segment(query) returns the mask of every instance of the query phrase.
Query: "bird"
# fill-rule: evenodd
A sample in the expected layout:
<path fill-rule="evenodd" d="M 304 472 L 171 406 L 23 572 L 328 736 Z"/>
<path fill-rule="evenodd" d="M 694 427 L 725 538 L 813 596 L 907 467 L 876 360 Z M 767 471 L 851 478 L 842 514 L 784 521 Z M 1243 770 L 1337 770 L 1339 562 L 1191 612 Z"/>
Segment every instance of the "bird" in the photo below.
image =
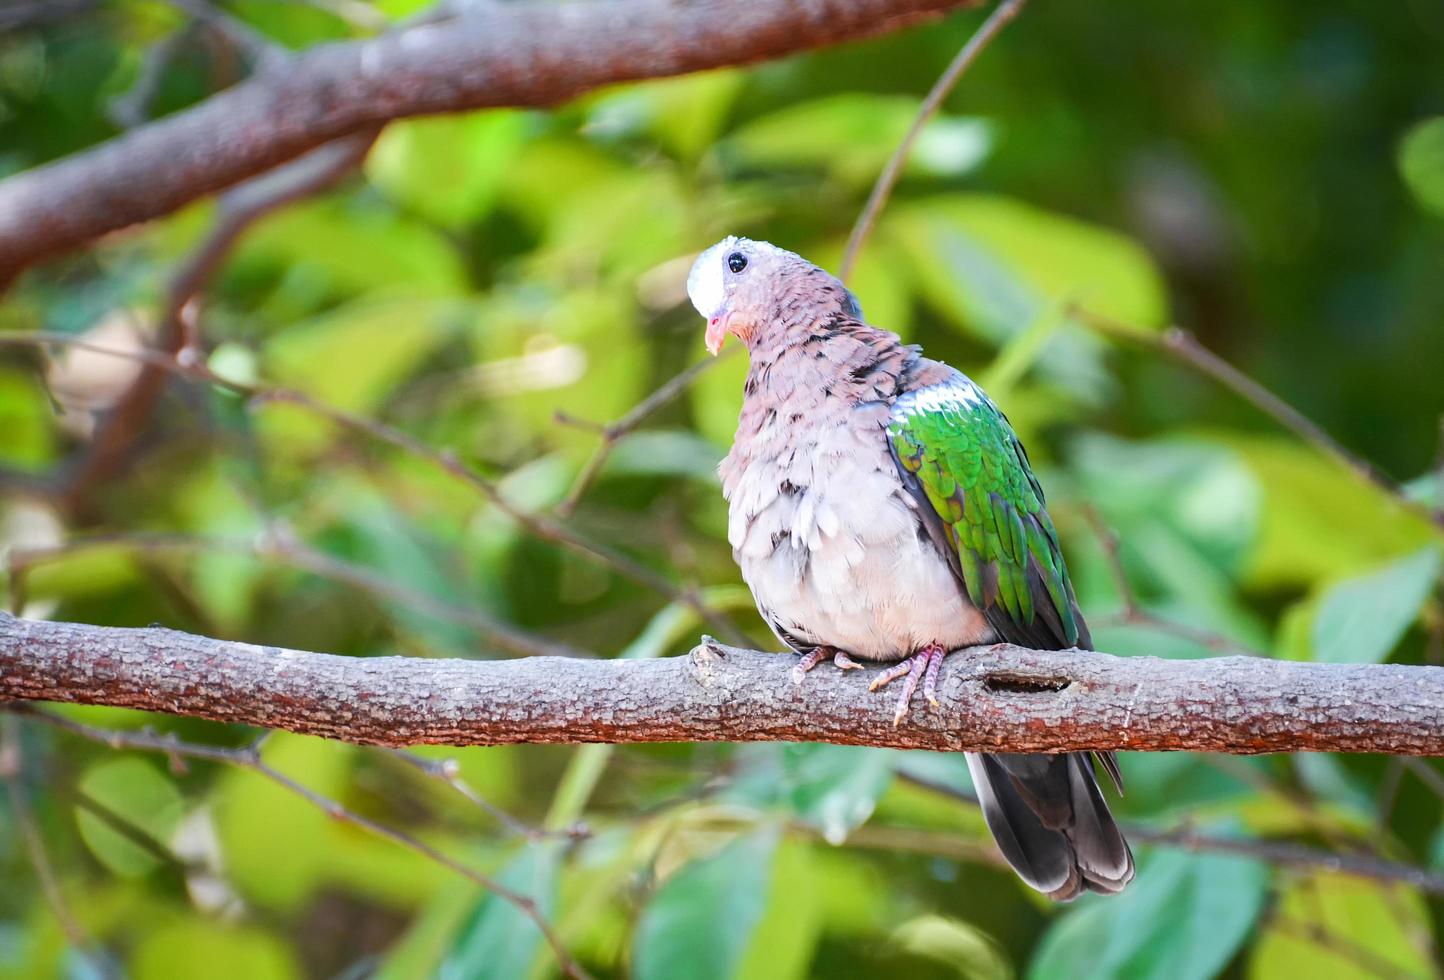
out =
<path fill-rule="evenodd" d="M 698 255 L 687 278 L 688 297 L 706 321 L 705 346 L 715 356 L 730 335 L 747 346 L 749 365 L 734 443 L 718 468 L 728 509 L 728 541 L 761 616 L 780 641 L 801 657 L 790 675 L 794 684 L 825 660 L 848 672 L 879 662 L 870 690 L 902 681 L 893 724 L 905 719 L 918 686 L 935 710 L 939 669 L 949 651 L 1002 641 L 1044 650 L 1092 646 L 1041 489 L 1019 438 L 996 404 L 966 375 L 865 321 L 857 299 L 840 280 L 795 253 L 763 241 L 729 236 Z M 1095 760 L 1121 794 L 1122 780 L 1113 752 L 967 754 L 967 762 L 987 825 L 1004 857 L 1026 884 L 1060 902 L 1087 892 L 1117 894 L 1134 876 L 1133 856 L 1100 791 Z"/>

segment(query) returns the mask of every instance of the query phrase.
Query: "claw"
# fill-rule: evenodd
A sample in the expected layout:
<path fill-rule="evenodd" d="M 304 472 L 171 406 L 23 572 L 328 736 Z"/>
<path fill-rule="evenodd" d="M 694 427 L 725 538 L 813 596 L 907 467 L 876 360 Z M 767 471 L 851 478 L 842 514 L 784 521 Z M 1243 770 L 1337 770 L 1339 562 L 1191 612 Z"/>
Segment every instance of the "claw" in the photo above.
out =
<path fill-rule="evenodd" d="M 896 664 L 877 676 L 869 685 L 869 691 L 875 691 L 900 677 L 908 675 L 911 669 L 912 657 Z"/>
<path fill-rule="evenodd" d="M 818 646 L 801 656 L 791 673 L 791 679 L 794 684 L 801 685 L 806 674 L 819 664 L 830 656 L 834 664 L 837 668 L 845 670 L 854 669 L 862 669 L 862 665 L 855 662 L 843 651 L 824 646 Z"/>
<path fill-rule="evenodd" d="M 939 702 L 936 695 L 936 684 L 942 662 L 946 654 L 941 648 L 931 647 L 926 651 L 927 665 L 923 684 L 924 694 L 931 706 L 935 708 L 939 707 Z"/>
<path fill-rule="evenodd" d="M 941 665 L 947 651 L 939 646 L 933 645 L 902 661 L 877 676 L 870 685 L 870 690 L 874 691 L 900 677 L 907 676 L 895 712 L 893 723 L 895 728 L 908 713 L 911 700 L 921 681 L 924 695 L 933 708 L 940 706 L 936 694 L 936 685 Z"/>
<path fill-rule="evenodd" d="M 796 685 L 801 685 L 806 674 L 825 658 L 827 651 L 826 647 L 816 647 L 801 657 L 791 672 L 791 680 Z"/>

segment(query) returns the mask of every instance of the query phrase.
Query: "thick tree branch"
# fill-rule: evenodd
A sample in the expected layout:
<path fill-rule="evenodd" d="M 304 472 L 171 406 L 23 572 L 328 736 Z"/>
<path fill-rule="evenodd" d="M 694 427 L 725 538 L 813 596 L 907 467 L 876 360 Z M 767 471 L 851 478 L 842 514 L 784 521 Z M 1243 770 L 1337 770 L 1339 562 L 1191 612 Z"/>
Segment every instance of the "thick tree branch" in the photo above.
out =
<path fill-rule="evenodd" d="M 789 681 L 793 658 L 727 647 L 708 640 L 685 657 L 654 661 L 585 661 L 543 657 L 501 662 L 339 657 L 206 638 L 162 629 L 128 629 L 20 620 L 0 614 L 0 698 L 65 701 L 126 706 L 381 745 L 700 741 L 814 741 L 939 750 L 1057 751 L 1086 749 L 1191 750 L 1243 753 L 1286 751 L 1384 752 L 1409 755 L 1444 754 L 1444 668 L 1385 665 L 1338 665 L 1227 658 L 1187 661 L 1119 657 L 1086 651 L 1034 651 L 1003 644 L 950 657 L 940 680 L 941 708 L 920 706 L 898 727 L 891 725 L 892 698 L 869 694 L 858 678 L 819 671 L 800 689 Z"/>
<path fill-rule="evenodd" d="M 63 252 L 107 232 L 167 214 L 190 201 L 236 183 L 325 143 L 403 117 L 484 107 L 553 105 L 606 84 L 747 63 L 891 31 L 973 3 L 977 0 L 690 0 L 593 0 L 589 2 L 488 4 L 443 22 L 424 23 L 372 39 L 318 46 L 278 70 L 264 72 L 189 109 L 136 129 L 91 150 L 0 182 L 0 284 L 41 258 Z"/>

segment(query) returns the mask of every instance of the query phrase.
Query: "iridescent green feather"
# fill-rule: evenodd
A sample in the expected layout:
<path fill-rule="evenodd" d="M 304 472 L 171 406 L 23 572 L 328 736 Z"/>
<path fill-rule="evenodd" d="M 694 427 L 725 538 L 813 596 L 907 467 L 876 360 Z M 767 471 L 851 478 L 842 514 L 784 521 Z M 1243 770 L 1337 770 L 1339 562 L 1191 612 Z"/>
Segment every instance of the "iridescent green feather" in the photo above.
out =
<path fill-rule="evenodd" d="M 1079 636 L 1066 569 L 1041 491 L 1014 431 L 999 410 L 977 390 L 959 386 L 957 398 L 943 397 L 901 401 L 887 430 L 900 465 L 915 476 L 925 496 L 947 529 L 947 539 L 957 550 L 960 571 L 970 600 L 986 611 L 990 600 L 1003 609 L 1014 622 L 1030 626 L 1036 618 L 1035 597 L 1052 605 L 1065 634 L 1059 639 L 1072 646 Z M 1029 585 L 1030 572 L 1036 576 L 1044 591 L 1036 593 Z M 984 594 L 989 582 L 996 580 L 995 594 Z"/>

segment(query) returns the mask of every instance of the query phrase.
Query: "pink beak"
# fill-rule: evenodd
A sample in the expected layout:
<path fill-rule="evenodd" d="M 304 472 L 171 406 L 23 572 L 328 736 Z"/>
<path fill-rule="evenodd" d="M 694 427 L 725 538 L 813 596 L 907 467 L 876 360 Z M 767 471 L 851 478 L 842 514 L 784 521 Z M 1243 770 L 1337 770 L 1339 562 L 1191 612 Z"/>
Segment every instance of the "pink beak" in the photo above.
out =
<path fill-rule="evenodd" d="M 705 335 L 705 347 L 711 355 L 715 356 L 720 352 L 728 332 L 728 326 L 729 314 L 724 314 L 709 319 Z"/>

